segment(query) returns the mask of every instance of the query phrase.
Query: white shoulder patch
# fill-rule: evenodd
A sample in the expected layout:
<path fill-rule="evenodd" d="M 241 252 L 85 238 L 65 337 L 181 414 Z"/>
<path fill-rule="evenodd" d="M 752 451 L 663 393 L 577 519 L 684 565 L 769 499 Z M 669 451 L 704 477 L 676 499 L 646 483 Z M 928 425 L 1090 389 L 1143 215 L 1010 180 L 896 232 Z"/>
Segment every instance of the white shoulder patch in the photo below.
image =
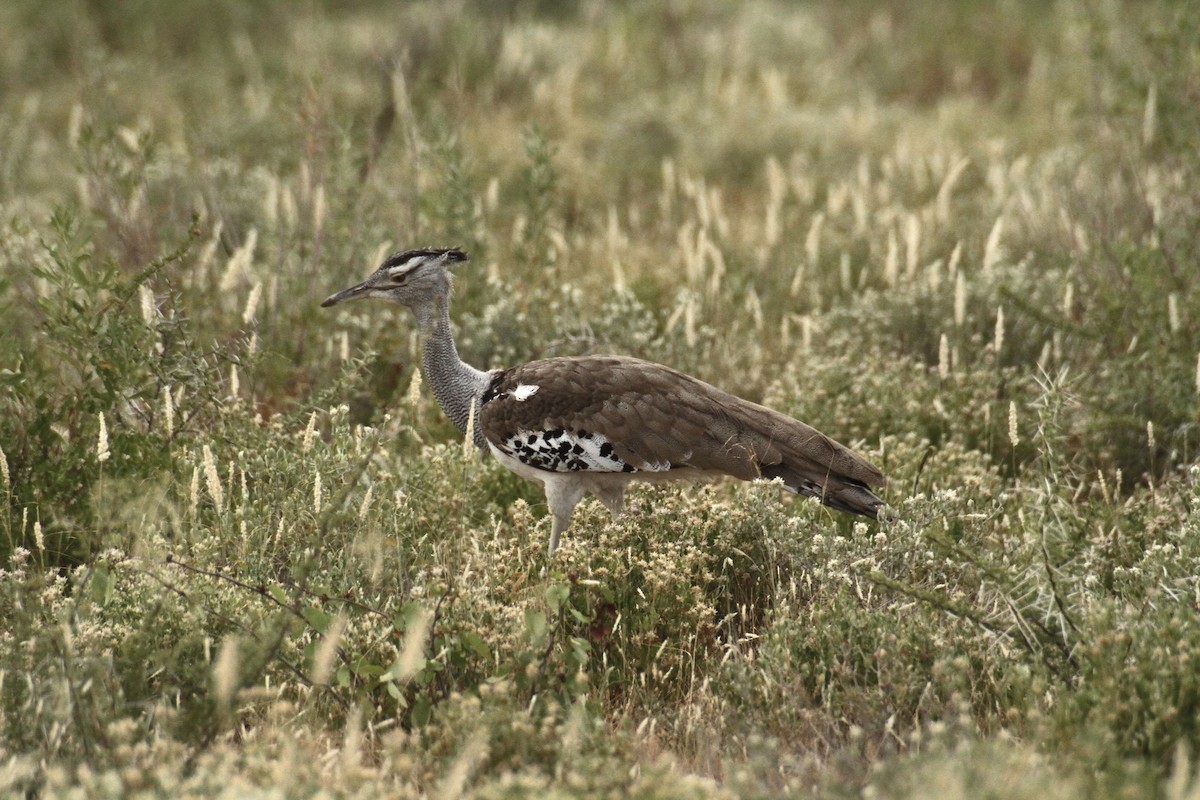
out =
<path fill-rule="evenodd" d="M 540 388 L 538 385 L 520 384 L 514 390 L 510 390 L 508 394 L 515 400 L 519 402 L 523 402 L 536 393 Z"/>

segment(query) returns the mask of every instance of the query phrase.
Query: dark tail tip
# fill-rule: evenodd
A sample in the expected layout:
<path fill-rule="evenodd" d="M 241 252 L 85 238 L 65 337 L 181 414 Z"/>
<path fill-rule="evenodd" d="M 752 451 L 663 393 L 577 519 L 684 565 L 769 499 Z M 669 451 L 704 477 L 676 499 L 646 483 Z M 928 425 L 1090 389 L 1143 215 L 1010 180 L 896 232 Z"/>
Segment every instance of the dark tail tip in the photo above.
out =
<path fill-rule="evenodd" d="M 760 470 L 763 478 L 781 478 L 787 487 L 798 494 L 816 499 L 826 506 L 840 511 L 873 519 L 879 519 L 880 510 L 886 506 L 885 502 L 870 490 L 866 484 L 837 475 L 827 475 L 819 482 L 799 475 L 785 465 L 774 465 Z"/>
<path fill-rule="evenodd" d="M 885 502 L 866 487 L 851 483 L 846 483 L 836 487 L 828 487 L 825 493 L 819 498 L 823 504 L 834 509 L 873 519 L 878 519 L 880 510 L 885 506 Z"/>

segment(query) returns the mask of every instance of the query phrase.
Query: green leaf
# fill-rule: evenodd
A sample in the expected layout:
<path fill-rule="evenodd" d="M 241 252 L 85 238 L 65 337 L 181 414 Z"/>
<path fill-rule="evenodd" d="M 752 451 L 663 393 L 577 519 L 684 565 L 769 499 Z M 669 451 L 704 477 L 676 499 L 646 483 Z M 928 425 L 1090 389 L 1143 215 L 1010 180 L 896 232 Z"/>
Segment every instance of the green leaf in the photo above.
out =
<path fill-rule="evenodd" d="M 420 697 L 414 702 L 412 710 L 411 719 L 414 726 L 419 727 L 423 727 L 427 725 L 432 715 L 432 705 L 429 699 L 425 697 Z"/>
<path fill-rule="evenodd" d="M 424 604 L 416 600 L 412 600 L 403 604 L 392 616 L 392 623 L 395 628 L 401 630 L 405 630 L 408 626 L 413 618 L 424 608 Z"/>
<path fill-rule="evenodd" d="M 460 637 L 461 643 L 473 654 L 482 659 L 487 660 L 491 658 L 491 650 L 483 639 L 479 635 L 472 632 L 465 632 Z"/>
<path fill-rule="evenodd" d="M 552 611 L 557 612 L 567 600 L 570 593 L 570 589 L 568 585 L 564 583 L 553 583 L 548 586 L 545 591 L 545 598 Z"/>
<path fill-rule="evenodd" d="M 385 670 L 383 666 L 379 664 L 370 662 L 359 662 L 354 665 L 354 672 L 358 675 L 364 677 L 378 677 L 385 674 Z"/>
<path fill-rule="evenodd" d="M 546 615 L 540 610 L 530 608 L 525 611 L 526 636 L 532 646 L 539 647 L 544 644 L 547 634 L 547 622 Z"/>
<path fill-rule="evenodd" d="M 327 630 L 333 619 L 331 615 L 313 606 L 306 606 L 301 608 L 301 614 L 311 627 L 319 632 L 323 633 Z"/>
<path fill-rule="evenodd" d="M 102 606 L 107 605 L 111 599 L 115 582 L 114 578 L 106 566 L 97 565 L 92 575 L 90 591 L 92 600 Z"/>

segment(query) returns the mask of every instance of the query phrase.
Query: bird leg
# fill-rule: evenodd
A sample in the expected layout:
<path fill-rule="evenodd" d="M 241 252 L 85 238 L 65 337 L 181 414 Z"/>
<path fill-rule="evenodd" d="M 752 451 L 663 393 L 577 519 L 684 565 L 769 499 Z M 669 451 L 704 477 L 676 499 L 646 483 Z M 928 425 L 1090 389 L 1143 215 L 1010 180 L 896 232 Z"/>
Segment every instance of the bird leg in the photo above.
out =
<path fill-rule="evenodd" d="M 558 546 L 561 534 L 568 528 L 574 509 L 586 492 L 585 486 L 577 478 L 558 475 L 544 478 L 544 487 L 548 503 L 553 519 L 551 535 L 548 548 L 548 559 L 553 557 Z"/>
<path fill-rule="evenodd" d="M 624 499 L 625 485 L 617 485 L 593 489 L 593 493 L 602 504 L 607 508 L 614 519 L 621 515 L 624 509 Z"/>
<path fill-rule="evenodd" d="M 553 558 L 559 543 L 561 533 L 566 530 L 570 522 L 570 516 L 552 515 L 552 529 L 549 541 L 547 556 L 548 560 Z"/>

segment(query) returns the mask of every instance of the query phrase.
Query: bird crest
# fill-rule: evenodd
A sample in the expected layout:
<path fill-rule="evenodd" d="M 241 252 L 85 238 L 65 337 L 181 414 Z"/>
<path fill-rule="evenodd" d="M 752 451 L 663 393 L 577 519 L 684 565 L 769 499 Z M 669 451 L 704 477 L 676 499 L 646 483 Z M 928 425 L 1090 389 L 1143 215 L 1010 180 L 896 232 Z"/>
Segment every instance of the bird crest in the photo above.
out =
<path fill-rule="evenodd" d="M 391 255 L 381 264 L 379 271 L 384 273 L 393 280 L 402 281 L 414 272 L 428 266 L 449 266 L 469 260 L 467 254 L 458 248 L 441 249 L 435 248 L 403 250 Z"/>

